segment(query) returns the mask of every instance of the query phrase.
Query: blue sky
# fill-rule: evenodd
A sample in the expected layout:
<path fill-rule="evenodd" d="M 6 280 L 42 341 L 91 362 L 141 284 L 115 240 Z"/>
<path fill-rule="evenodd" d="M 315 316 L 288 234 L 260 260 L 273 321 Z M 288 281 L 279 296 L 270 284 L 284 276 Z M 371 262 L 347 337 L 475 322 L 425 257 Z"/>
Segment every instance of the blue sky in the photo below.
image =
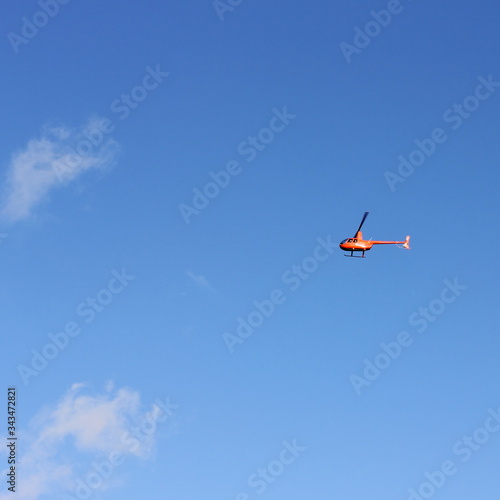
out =
<path fill-rule="evenodd" d="M 500 82 L 498 25 L 500 6 L 491 0 L 476 5 L 463 1 L 296 2 L 206 1 L 180 2 L 8 1 L 2 6 L 2 82 L 0 238 L 3 351 L 0 372 L 3 388 L 17 387 L 17 496 L 20 500 L 145 498 L 226 500 L 283 499 L 497 499 L 499 487 L 500 396 L 498 392 L 497 255 Z M 391 246 L 376 247 L 363 259 L 345 259 L 337 243 L 353 235 L 365 210 L 371 212 L 363 228 L 365 238 L 413 240 L 410 252 Z M 0 455 L 2 476 L 8 471 L 6 447 Z M 12 498 L 3 479 L 0 500 Z"/>

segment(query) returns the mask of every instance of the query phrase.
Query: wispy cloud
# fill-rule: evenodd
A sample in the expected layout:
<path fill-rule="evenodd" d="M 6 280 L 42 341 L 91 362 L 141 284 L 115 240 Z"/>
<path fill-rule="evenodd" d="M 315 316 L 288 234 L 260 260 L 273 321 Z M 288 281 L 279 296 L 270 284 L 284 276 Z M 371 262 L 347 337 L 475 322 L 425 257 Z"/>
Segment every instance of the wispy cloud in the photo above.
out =
<path fill-rule="evenodd" d="M 40 137 L 30 140 L 25 148 L 13 154 L 5 176 L 2 202 L 0 206 L 0 213 L 4 219 L 13 222 L 26 218 L 32 213 L 34 207 L 41 201 L 56 187 L 65 185 L 74 180 L 84 172 L 91 169 L 104 169 L 112 164 L 118 148 L 116 142 L 108 135 L 110 130 L 109 120 L 94 118 L 75 131 L 66 127 L 44 126 Z"/>
<path fill-rule="evenodd" d="M 156 439 L 156 432 L 137 434 L 137 429 L 153 424 L 156 431 L 156 422 L 163 422 L 171 413 L 169 408 L 173 408 L 177 405 L 163 404 L 154 404 L 149 411 L 141 410 L 140 393 L 127 388 L 115 390 L 113 384 L 108 383 L 103 394 L 90 394 L 84 384 L 74 384 L 57 405 L 44 409 L 32 420 L 29 432 L 20 438 L 26 451 L 19 459 L 17 466 L 18 474 L 18 483 L 15 496 L 17 500 L 36 500 L 45 496 L 53 498 L 63 493 L 71 494 L 78 482 L 78 477 L 84 477 L 92 463 L 111 456 L 146 458 L 150 455 Z M 0 500 L 8 500 L 12 497 L 12 492 L 0 493 Z M 6 477 L 6 470 L 1 472 L 2 477 Z"/>
<path fill-rule="evenodd" d="M 215 291 L 208 281 L 206 277 L 202 275 L 197 275 L 191 271 L 187 271 L 188 276 L 197 286 L 206 290 Z"/>

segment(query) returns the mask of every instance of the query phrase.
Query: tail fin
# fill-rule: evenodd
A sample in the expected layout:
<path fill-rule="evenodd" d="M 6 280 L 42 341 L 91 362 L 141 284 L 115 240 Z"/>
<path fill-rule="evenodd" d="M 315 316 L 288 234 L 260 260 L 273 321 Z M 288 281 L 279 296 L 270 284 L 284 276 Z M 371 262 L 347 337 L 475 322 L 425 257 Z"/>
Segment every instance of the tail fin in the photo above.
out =
<path fill-rule="evenodd" d="M 410 244 L 410 237 L 409 234 L 406 238 L 404 245 L 403 243 L 403 248 L 407 249 L 411 249 Z"/>

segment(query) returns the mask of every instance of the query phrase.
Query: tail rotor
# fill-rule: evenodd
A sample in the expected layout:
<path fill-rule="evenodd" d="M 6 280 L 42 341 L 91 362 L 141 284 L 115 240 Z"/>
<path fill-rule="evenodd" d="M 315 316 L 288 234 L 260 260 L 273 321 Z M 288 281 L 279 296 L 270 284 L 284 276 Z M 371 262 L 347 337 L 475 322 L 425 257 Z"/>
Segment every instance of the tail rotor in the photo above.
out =
<path fill-rule="evenodd" d="M 410 238 L 409 234 L 406 238 L 404 245 L 403 243 L 403 248 L 408 249 L 408 250 L 411 249 L 410 244 Z"/>

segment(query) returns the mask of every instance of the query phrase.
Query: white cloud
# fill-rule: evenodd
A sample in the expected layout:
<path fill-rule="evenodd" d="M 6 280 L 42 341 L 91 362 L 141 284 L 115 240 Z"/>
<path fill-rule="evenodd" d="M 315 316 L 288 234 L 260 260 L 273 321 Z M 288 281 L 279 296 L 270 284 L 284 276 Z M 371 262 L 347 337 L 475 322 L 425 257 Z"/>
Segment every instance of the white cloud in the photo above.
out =
<path fill-rule="evenodd" d="M 117 143 L 106 134 L 107 129 L 103 126 L 103 119 L 93 119 L 77 131 L 64 127 L 45 126 L 39 138 L 30 140 L 24 149 L 13 154 L 6 175 L 3 197 L 0 212 L 2 217 L 12 222 L 28 217 L 39 202 L 46 198 L 49 192 L 55 188 L 66 184 L 74 180 L 84 172 L 90 169 L 102 169 L 112 165 L 117 149 Z"/>
<path fill-rule="evenodd" d="M 29 434 L 20 437 L 24 454 L 18 457 L 16 500 L 37 500 L 44 495 L 54 498 L 61 494 L 72 495 L 79 478 L 85 477 L 93 462 L 108 458 L 113 454 L 118 454 L 124 459 L 133 456 L 144 459 L 149 457 L 156 440 L 156 422 L 159 424 L 172 414 L 166 407 L 175 408 L 167 402 L 163 410 L 155 403 L 148 412 L 141 409 L 140 396 L 137 392 L 127 388 L 122 388 L 114 391 L 114 384 L 108 381 L 104 394 L 89 395 L 84 384 L 74 384 L 56 406 L 47 408 L 36 415 L 32 422 Z M 0 493 L 0 500 L 7 500 L 11 498 L 12 492 Z M 139 432 L 142 427 L 149 429 L 153 428 L 154 432 Z M 5 478 L 8 470 L 3 470 L 0 475 Z M 105 486 L 110 486 L 110 481 L 106 478 Z M 154 420 L 155 427 L 150 426 Z M 147 421 L 149 427 L 144 426 Z"/>

